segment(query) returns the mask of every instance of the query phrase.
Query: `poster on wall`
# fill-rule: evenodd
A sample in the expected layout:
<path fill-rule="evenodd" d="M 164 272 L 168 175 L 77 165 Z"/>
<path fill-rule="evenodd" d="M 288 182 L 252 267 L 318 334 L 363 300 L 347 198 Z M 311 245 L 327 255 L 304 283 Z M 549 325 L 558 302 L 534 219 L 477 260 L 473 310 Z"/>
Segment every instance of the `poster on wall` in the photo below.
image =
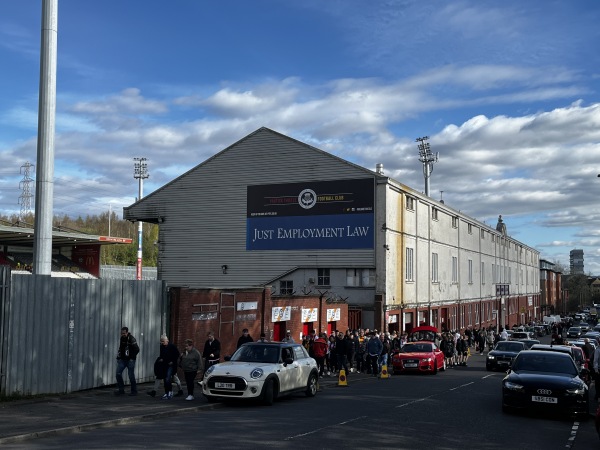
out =
<path fill-rule="evenodd" d="M 318 308 L 302 308 L 302 321 L 303 323 L 310 322 L 316 322 L 318 319 Z"/>
<path fill-rule="evenodd" d="M 361 179 L 247 186 L 247 225 L 246 250 L 336 249 L 374 248 L 374 178 Z"/>
<path fill-rule="evenodd" d="M 287 321 L 291 319 L 291 308 L 290 306 L 286 306 L 284 307 L 273 307 L 272 310 L 272 322 L 278 322 Z"/>
<path fill-rule="evenodd" d="M 341 312 L 340 308 L 333 308 L 331 309 L 327 309 L 327 322 L 339 321 L 341 317 Z"/>

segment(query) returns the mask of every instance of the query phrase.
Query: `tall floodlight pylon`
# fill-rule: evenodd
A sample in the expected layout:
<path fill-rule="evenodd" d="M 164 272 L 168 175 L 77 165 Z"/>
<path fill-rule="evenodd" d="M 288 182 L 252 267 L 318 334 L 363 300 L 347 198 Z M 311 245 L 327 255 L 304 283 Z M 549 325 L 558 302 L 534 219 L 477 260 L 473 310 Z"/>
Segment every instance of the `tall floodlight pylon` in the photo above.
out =
<path fill-rule="evenodd" d="M 139 194 L 138 201 L 143 198 L 143 180 L 149 177 L 149 174 L 147 170 L 147 158 L 143 157 L 134 158 L 134 178 L 139 180 Z M 142 277 L 142 242 L 143 224 L 140 220 L 138 223 L 138 245 L 137 260 L 136 279 L 141 281 Z"/>
<path fill-rule="evenodd" d="M 424 136 L 416 139 L 416 142 L 419 142 L 418 148 L 419 150 L 419 159 L 423 164 L 423 171 L 425 182 L 425 195 L 429 196 L 430 188 L 430 180 L 431 174 L 433 170 L 433 164 L 438 161 L 438 153 L 432 154 L 430 147 L 430 144 L 426 142 L 429 138 L 428 136 Z"/>

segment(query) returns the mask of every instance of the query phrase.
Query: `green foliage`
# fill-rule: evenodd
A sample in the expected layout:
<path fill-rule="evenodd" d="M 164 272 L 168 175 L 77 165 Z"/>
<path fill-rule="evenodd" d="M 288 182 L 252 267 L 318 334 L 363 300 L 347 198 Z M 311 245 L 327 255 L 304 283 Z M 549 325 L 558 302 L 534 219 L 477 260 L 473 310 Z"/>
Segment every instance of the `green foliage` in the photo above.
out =
<path fill-rule="evenodd" d="M 110 214 L 106 212 L 99 215 L 73 218 L 65 215 L 61 217 L 55 216 L 53 220 L 53 226 L 64 231 L 76 231 L 94 235 L 130 238 L 134 241 L 130 244 L 124 244 L 102 245 L 100 259 L 102 265 L 114 265 L 135 266 L 137 262 L 138 228 L 138 224 L 119 219 L 114 211 Z M 156 267 L 157 263 L 158 249 L 155 243 L 158 239 L 158 225 L 144 223 L 142 235 L 142 262 L 144 267 Z M 17 215 L 8 216 L 0 215 L 0 220 L 15 224 L 19 223 L 30 227 L 34 226 L 34 214 L 28 214 L 21 221 Z"/>

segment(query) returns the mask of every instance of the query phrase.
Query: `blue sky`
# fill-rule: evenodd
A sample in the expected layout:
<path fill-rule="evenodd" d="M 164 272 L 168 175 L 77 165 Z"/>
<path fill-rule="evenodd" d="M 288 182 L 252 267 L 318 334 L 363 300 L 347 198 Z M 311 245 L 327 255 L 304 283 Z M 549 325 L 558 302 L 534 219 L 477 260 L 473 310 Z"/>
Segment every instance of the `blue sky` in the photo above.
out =
<path fill-rule="evenodd" d="M 542 258 L 568 265 L 570 249 L 583 248 L 586 272 L 600 274 L 600 53 L 600 3 L 596 0 L 567 1 L 405 0 L 206 0 L 107 0 L 101 1 L 59 0 L 58 33 L 57 116 L 55 155 L 54 213 L 76 217 L 117 210 L 135 201 L 138 186 L 133 177 L 133 157 L 147 157 L 150 176 L 143 191 L 147 194 L 263 125 L 371 169 L 383 162 L 386 175 L 423 192 L 424 182 L 415 138 L 427 135 L 433 151 L 440 153 L 431 178 L 431 196 L 461 211 L 493 226 L 501 213 L 511 236 L 539 250 Z M 37 117 L 42 0 L 0 1 L 0 211 L 5 214 L 19 213 L 21 165 L 36 162 Z"/>

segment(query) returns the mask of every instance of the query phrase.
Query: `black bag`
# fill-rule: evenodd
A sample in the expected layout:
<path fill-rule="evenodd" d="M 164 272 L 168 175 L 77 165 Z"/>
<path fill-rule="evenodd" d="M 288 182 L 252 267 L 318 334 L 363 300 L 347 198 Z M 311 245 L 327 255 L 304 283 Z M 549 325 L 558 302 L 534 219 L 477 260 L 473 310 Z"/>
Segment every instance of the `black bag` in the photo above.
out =
<path fill-rule="evenodd" d="M 167 364 L 164 363 L 164 361 L 160 361 L 160 357 L 158 357 L 154 364 L 154 373 L 157 379 L 165 379 L 167 372 Z"/>

